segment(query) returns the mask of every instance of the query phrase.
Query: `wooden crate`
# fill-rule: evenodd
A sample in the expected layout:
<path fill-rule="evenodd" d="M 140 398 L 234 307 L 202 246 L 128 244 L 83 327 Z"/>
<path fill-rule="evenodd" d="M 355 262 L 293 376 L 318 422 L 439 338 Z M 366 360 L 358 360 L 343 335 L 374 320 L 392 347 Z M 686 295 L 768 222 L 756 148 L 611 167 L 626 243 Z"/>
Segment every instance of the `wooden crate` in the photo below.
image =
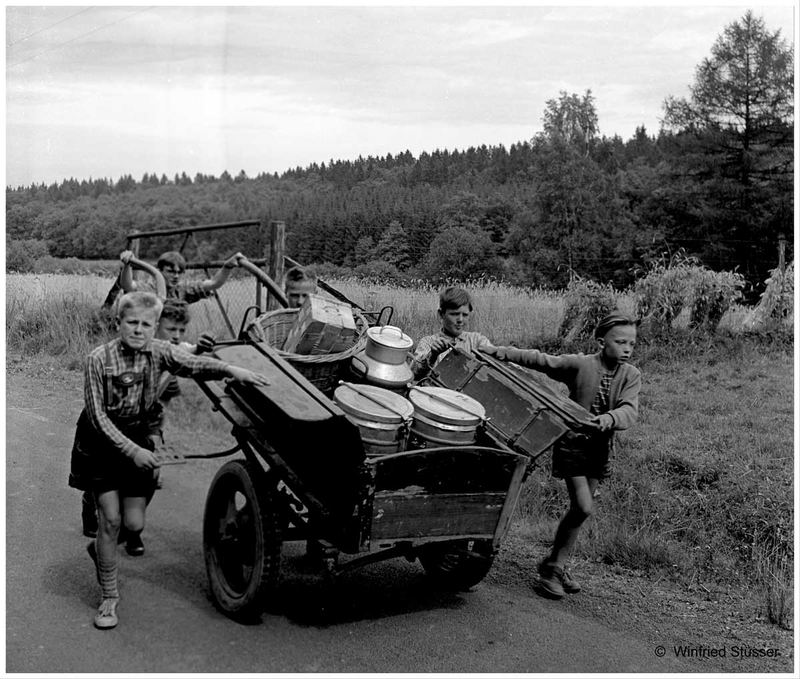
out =
<path fill-rule="evenodd" d="M 304 355 L 317 355 L 339 353 L 352 347 L 358 335 L 351 305 L 317 295 L 310 295 L 298 313 L 282 347 L 285 352 Z"/>

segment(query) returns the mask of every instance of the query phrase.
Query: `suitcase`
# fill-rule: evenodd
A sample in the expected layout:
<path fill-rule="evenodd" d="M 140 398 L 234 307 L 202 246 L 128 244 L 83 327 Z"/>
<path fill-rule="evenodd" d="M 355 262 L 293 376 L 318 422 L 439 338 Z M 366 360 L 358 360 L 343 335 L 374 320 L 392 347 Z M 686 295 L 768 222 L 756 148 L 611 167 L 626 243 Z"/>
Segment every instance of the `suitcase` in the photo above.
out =
<path fill-rule="evenodd" d="M 462 392 L 477 400 L 484 406 L 488 420 L 486 424 L 487 433 L 507 445 L 516 452 L 527 455 L 534 459 L 543 454 L 569 430 L 579 431 L 588 425 L 591 415 L 581 406 L 551 389 L 522 368 L 501 362 L 484 354 L 470 354 L 454 348 L 443 357 L 423 383 L 444 387 Z"/>

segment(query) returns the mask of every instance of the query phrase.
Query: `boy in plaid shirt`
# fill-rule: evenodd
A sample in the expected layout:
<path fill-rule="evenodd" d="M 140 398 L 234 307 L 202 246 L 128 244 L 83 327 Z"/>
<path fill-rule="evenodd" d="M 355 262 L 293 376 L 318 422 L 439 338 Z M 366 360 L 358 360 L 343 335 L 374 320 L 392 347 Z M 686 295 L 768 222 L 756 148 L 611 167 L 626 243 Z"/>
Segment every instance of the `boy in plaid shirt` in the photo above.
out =
<path fill-rule="evenodd" d="M 164 304 L 159 320 L 155 336 L 157 339 L 166 340 L 191 354 L 199 354 L 211 351 L 216 343 L 211 333 L 202 333 L 196 345 L 183 341 L 189 321 L 188 305 L 184 302 L 170 300 Z M 157 393 L 159 404 L 153 408 L 151 428 L 155 443 L 163 443 L 162 433 L 164 416 L 163 411 L 169 401 L 181 394 L 177 378 L 169 372 L 164 372 L 159 379 Z M 83 534 L 90 538 L 96 538 L 98 529 L 97 510 L 92 492 L 87 490 L 83 492 L 81 513 Z M 127 553 L 132 556 L 140 556 L 144 554 L 144 546 L 138 533 L 128 533 L 123 524 L 119 537 L 120 543 L 124 542 Z M 161 487 L 159 478 L 147 498 L 148 506 L 155 490 Z"/>
<path fill-rule="evenodd" d="M 99 512 L 99 528 L 96 541 L 89 544 L 88 550 L 94 561 L 103 598 L 93 622 L 98 629 L 114 628 L 118 622 L 116 610 L 119 599 L 117 583 L 117 543 L 123 515 L 128 532 L 139 534 L 144 527 L 146 500 L 154 485 L 158 459 L 153 453 L 157 435 L 153 425 L 158 404 L 157 390 L 160 376 L 165 371 L 180 376 L 219 379 L 229 377 L 235 380 L 260 385 L 267 385 L 268 381 L 263 375 L 208 357 L 193 356 L 165 341 L 153 339 L 163 304 L 153 293 L 134 292 L 123 295 L 118 306 L 119 337 L 93 350 L 86 360 L 84 394 L 85 406 L 78 420 L 71 458 L 69 486 L 93 492 Z"/>
<path fill-rule="evenodd" d="M 601 319 L 594 332 L 601 351 L 589 355 L 579 354 L 551 355 L 535 350 L 521 350 L 511 347 L 493 347 L 483 351 L 498 358 L 540 371 L 568 386 L 570 398 L 593 414 L 592 423 L 596 430 L 587 434 L 569 432 L 556 443 L 553 450 L 552 475 L 565 480 L 570 499 L 570 507 L 558 526 L 551 553 L 539 566 L 539 588 L 542 594 L 554 598 L 580 591 L 580 587 L 564 568 L 584 521 L 592 514 L 594 493 L 599 483 L 610 475 L 610 461 L 614 446 L 614 432 L 632 426 L 638 417 L 638 398 L 641 385 L 641 372 L 629 363 L 636 339 L 635 321 L 623 314 L 615 312 Z"/>

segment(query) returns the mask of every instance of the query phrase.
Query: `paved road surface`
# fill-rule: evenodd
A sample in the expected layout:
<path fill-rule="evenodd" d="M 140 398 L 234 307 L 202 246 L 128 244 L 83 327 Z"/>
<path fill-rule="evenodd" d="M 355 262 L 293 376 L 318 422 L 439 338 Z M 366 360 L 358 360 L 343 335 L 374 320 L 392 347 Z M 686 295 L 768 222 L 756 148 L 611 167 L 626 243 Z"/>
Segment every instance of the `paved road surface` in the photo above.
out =
<path fill-rule="evenodd" d="M 221 461 L 202 461 L 164 468 L 165 487 L 152 503 L 145 535 L 147 554 L 136 560 L 121 551 L 121 583 L 120 625 L 113 631 L 97 631 L 91 623 L 99 593 L 79 525 L 80 494 L 66 486 L 69 451 L 80 403 L 80 379 L 7 374 L 7 590 L 6 671 L 50 673 L 87 672 L 486 672 L 663 672 L 687 670 L 673 658 L 657 659 L 649 642 L 625 636 L 531 593 L 524 585 L 514 588 L 486 581 L 468 593 L 450 594 L 431 590 L 419 564 L 397 559 L 353 571 L 330 588 L 304 569 L 297 550 L 287 550 L 281 596 L 259 624 L 239 625 L 218 612 L 210 601 L 203 562 L 200 531 L 206 490 Z"/>

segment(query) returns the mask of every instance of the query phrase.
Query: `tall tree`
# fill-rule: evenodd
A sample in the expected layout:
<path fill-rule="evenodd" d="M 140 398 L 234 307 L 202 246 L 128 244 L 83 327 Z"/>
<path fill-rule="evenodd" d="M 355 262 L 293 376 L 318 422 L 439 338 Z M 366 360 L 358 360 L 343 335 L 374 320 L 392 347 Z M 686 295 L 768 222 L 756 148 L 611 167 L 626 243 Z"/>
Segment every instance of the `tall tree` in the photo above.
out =
<path fill-rule="evenodd" d="M 738 264 L 753 282 L 759 282 L 771 266 L 778 233 L 792 234 L 794 62 L 793 49 L 782 39 L 780 31 L 769 32 L 764 21 L 748 10 L 741 19 L 727 26 L 711 48 L 711 56 L 703 60 L 697 68 L 689 99 L 669 97 L 664 102 L 664 128 L 675 135 L 674 140 L 681 152 L 675 154 L 679 173 L 693 178 L 690 221 L 696 221 L 700 228 L 692 236 L 707 243 L 697 254 L 708 257 L 727 241 L 732 257 L 726 264 Z"/>
<path fill-rule="evenodd" d="M 591 90 L 587 90 L 582 97 L 575 93 L 571 94 L 561 90 L 558 100 L 551 99 L 547 101 L 543 120 L 545 136 L 552 141 L 560 140 L 566 144 L 581 149 L 584 155 L 588 155 L 591 143 L 598 134 L 598 118 Z"/>

